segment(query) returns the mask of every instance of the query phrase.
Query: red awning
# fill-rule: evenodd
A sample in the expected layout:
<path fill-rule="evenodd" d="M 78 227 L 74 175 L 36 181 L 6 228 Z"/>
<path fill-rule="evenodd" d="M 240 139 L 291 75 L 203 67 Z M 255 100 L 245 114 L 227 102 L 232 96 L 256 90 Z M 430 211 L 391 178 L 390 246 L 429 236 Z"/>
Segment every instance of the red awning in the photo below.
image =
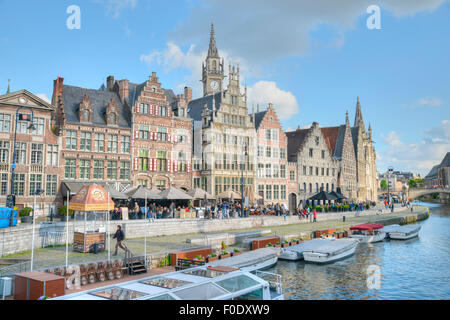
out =
<path fill-rule="evenodd" d="M 352 230 L 371 230 L 380 229 L 384 227 L 384 226 L 380 224 L 370 223 L 365 223 L 367 224 L 362 224 L 353 226 L 349 229 Z"/>

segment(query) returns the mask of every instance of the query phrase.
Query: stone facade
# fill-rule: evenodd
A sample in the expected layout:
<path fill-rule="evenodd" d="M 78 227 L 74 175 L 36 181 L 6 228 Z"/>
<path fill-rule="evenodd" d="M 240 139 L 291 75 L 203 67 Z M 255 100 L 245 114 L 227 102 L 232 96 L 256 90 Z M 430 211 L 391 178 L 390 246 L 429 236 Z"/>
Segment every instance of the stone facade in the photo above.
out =
<path fill-rule="evenodd" d="M 255 167 L 256 133 L 255 128 L 247 109 L 247 89 L 245 93 L 241 93 L 239 66 L 229 65 L 228 86 L 224 90 L 224 69 L 216 45 L 214 35 L 214 29 L 212 28 L 208 55 L 203 66 L 204 97 L 189 102 L 188 107 L 189 116 L 194 120 L 194 154 L 193 159 L 195 171 L 194 176 L 194 186 L 200 187 L 215 196 L 224 191 L 231 189 L 237 192 L 242 193 L 242 186 L 255 188 Z"/>
<path fill-rule="evenodd" d="M 38 197 L 36 202 L 37 210 L 43 210 L 45 214 L 56 213 L 57 205 L 60 201 L 59 188 L 61 173 L 60 167 L 62 162 L 59 155 L 59 151 L 61 143 L 61 138 L 53 132 L 52 123 L 52 116 L 55 110 L 53 106 L 26 90 L 21 90 L 0 96 L 0 206 L 5 206 L 7 194 L 11 194 L 11 171 L 13 155 L 14 133 L 17 132 L 16 139 L 16 155 L 15 184 L 16 206 L 20 209 L 26 207 L 33 207 L 35 190 L 40 189 L 45 190 L 44 194 Z M 36 128 L 33 132 L 28 129 L 30 122 L 26 121 L 16 121 L 16 113 L 21 106 L 30 107 L 33 111 L 34 118 L 33 123 Z M 31 116 L 29 108 L 22 108 L 19 113 Z"/>
<path fill-rule="evenodd" d="M 318 123 L 315 121 L 309 129 L 299 129 L 295 131 L 286 133 L 288 140 L 288 160 L 297 163 L 297 181 L 299 188 L 299 200 L 306 200 L 321 190 L 329 192 L 336 190 L 339 164 L 337 159 L 333 157 L 332 150 L 329 149 L 328 144 Z"/>
<path fill-rule="evenodd" d="M 369 130 L 366 131 L 361 109 L 360 101 L 358 96 L 357 102 L 355 119 L 355 123 L 352 129 L 352 135 L 354 144 L 357 167 L 357 183 L 358 195 L 357 197 L 359 201 L 376 201 L 378 188 L 377 184 L 376 153 L 373 144 L 371 127 L 369 124 Z"/>
<path fill-rule="evenodd" d="M 322 128 L 322 132 L 329 148 L 332 152 L 333 156 L 338 160 L 339 165 L 337 179 L 337 185 L 340 189 L 342 194 L 351 201 L 357 201 L 357 174 L 356 159 L 352 137 L 351 129 L 347 111 L 345 124 L 338 127 L 332 127 Z"/>
<path fill-rule="evenodd" d="M 288 208 L 288 182 L 289 174 L 287 166 L 287 138 L 275 111 L 272 104 L 269 103 L 268 109 L 252 115 L 256 130 L 257 138 L 257 193 L 264 198 L 264 204 L 278 203 L 283 204 Z"/>

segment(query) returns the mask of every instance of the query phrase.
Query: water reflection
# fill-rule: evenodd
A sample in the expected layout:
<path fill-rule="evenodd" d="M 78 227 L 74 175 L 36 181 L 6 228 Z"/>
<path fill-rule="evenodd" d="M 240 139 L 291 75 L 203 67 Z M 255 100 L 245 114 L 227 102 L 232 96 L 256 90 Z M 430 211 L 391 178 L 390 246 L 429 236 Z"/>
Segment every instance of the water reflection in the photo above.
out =
<path fill-rule="evenodd" d="M 319 299 L 450 299 L 450 293 L 450 235 L 450 206 L 431 206 L 432 214 L 428 220 L 421 222 L 422 228 L 418 237 L 404 241 L 393 240 L 370 244 L 359 244 L 354 255 L 344 260 L 325 265 L 320 265 L 298 262 L 279 261 L 271 271 L 282 274 L 286 299 L 302 300 Z M 370 266 L 379 266 L 381 273 L 381 284 L 380 289 L 368 289 L 367 280 L 370 275 L 366 272 Z"/>

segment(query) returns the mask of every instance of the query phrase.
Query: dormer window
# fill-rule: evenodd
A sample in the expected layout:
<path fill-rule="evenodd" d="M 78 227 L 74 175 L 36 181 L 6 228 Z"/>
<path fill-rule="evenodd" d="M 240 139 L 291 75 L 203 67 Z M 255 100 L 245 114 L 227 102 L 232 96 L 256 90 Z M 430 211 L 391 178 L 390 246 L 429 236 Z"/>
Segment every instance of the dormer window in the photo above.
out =
<path fill-rule="evenodd" d="M 83 99 L 80 103 L 79 112 L 80 121 L 83 122 L 92 122 L 92 118 L 93 108 L 91 105 L 90 100 L 90 98 L 88 94 L 86 94 Z"/>
<path fill-rule="evenodd" d="M 118 109 L 116 104 L 115 99 L 111 99 L 111 100 L 106 109 L 106 119 L 107 125 L 118 125 Z"/>
<path fill-rule="evenodd" d="M 183 108 L 179 108 L 179 115 L 177 116 L 181 117 L 185 117 L 185 109 Z"/>

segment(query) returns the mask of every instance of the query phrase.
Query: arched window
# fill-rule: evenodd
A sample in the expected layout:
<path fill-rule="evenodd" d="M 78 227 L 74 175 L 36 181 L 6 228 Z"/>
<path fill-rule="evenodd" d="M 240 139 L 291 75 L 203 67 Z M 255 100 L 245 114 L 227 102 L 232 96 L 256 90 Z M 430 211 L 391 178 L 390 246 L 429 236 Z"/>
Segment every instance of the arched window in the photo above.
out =
<path fill-rule="evenodd" d="M 327 182 L 326 187 L 326 192 L 329 192 L 329 185 Z"/>
<path fill-rule="evenodd" d="M 331 190 L 333 193 L 334 189 L 334 182 L 331 186 Z"/>
<path fill-rule="evenodd" d="M 213 70 L 216 71 L 217 71 L 217 66 L 216 61 L 213 61 Z"/>
<path fill-rule="evenodd" d="M 315 192 L 319 192 L 319 185 L 320 184 L 316 183 L 315 188 Z"/>
<path fill-rule="evenodd" d="M 310 182 L 309 187 L 309 193 L 312 193 L 312 185 Z"/>
<path fill-rule="evenodd" d="M 307 188 L 306 183 L 303 183 L 303 189 L 305 193 L 307 190 Z"/>
<path fill-rule="evenodd" d="M 320 191 L 324 191 L 324 183 L 322 183 L 321 186 Z"/>

